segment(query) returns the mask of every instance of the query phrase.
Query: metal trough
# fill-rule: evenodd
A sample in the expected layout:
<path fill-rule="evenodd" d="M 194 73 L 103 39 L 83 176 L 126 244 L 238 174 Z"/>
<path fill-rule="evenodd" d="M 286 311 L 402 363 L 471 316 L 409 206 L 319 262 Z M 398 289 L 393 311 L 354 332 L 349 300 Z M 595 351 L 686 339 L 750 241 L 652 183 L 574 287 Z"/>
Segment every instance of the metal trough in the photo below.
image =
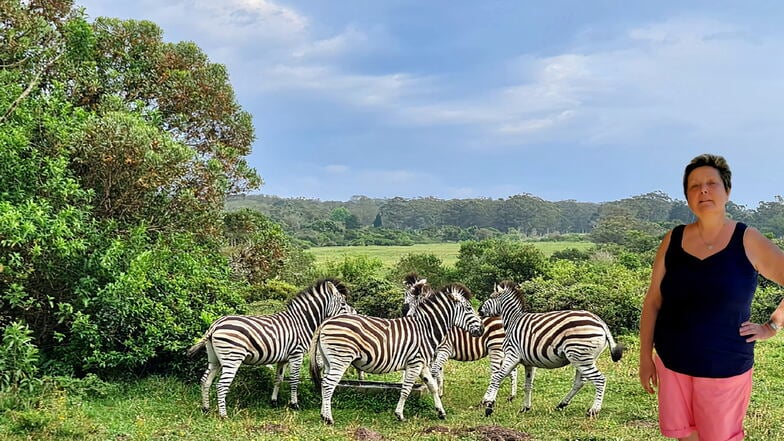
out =
<path fill-rule="evenodd" d="M 342 390 L 361 391 L 367 394 L 384 394 L 389 393 L 398 396 L 402 387 L 402 383 L 387 382 L 360 380 L 344 380 L 339 381 L 336 390 Z M 409 398 L 418 398 L 427 392 L 427 387 L 421 383 L 415 383 L 412 388 Z"/>

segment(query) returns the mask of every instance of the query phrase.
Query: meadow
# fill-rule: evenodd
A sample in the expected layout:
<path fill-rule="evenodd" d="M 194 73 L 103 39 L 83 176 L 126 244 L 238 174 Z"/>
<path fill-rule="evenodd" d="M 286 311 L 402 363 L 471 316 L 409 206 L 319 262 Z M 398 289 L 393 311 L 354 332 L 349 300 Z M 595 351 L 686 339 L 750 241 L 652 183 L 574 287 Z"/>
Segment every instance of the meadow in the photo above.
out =
<path fill-rule="evenodd" d="M 329 260 L 336 261 L 348 256 L 356 256 L 363 255 L 381 260 L 385 267 L 391 267 L 402 257 L 408 254 L 431 254 L 437 256 L 445 266 L 454 266 L 458 258 L 460 247 L 459 243 L 448 243 L 416 244 L 409 246 L 365 246 L 351 247 L 339 246 L 310 248 L 306 250 L 315 257 L 317 264 Z M 548 256 L 554 252 L 568 248 L 575 248 L 579 250 L 585 250 L 594 245 L 590 242 L 576 241 L 572 242 L 529 242 Z"/>
<path fill-rule="evenodd" d="M 414 438 L 424 440 L 619 440 L 664 440 L 656 427 L 656 398 L 643 392 L 637 381 L 637 344 L 633 336 L 620 338 L 628 348 L 621 362 L 613 363 L 606 352 L 599 359 L 599 367 L 607 376 L 608 384 L 602 411 L 597 418 L 586 418 L 585 412 L 592 402 L 594 389 L 588 384 L 565 410 L 553 409 L 570 387 L 573 373 L 570 368 L 537 371 L 532 410 L 522 414 L 518 412 L 522 402 L 522 381 L 518 397 L 511 403 L 506 401 L 510 388 L 508 380 L 502 385 L 494 413 L 487 418 L 479 404 L 487 384 L 489 372 L 486 361 L 463 363 L 447 362 L 444 403 L 447 413 L 446 419 L 438 420 L 429 395 L 409 399 L 405 408 L 406 421 L 398 422 L 393 413 L 398 394 L 367 396 L 360 392 L 344 391 L 336 393 L 333 403 L 335 426 L 325 426 L 320 419 L 320 396 L 314 391 L 309 378 L 303 379 L 300 389 L 301 410 L 296 411 L 283 406 L 275 408 L 268 403 L 272 382 L 272 370 L 265 367 L 243 367 L 231 389 L 228 400 L 229 417 L 223 421 L 217 417 L 213 392 L 213 409 L 209 415 L 201 414 L 198 380 L 183 381 L 172 378 L 154 377 L 86 389 L 78 393 L 56 393 L 41 402 L 37 408 L 26 412 L 8 411 L 0 418 L 0 439 L 11 441 L 34 440 L 183 440 L 188 441 L 263 440 L 402 440 Z M 754 389 L 746 423 L 748 441 L 784 440 L 784 407 L 779 404 L 784 385 L 784 339 L 778 337 L 758 345 Z M 368 376 L 373 380 L 398 381 L 398 373 L 382 376 Z M 289 397 L 285 382 L 280 392 L 282 402 Z"/>
<path fill-rule="evenodd" d="M 658 431 L 655 396 L 646 394 L 639 385 L 637 372 L 639 347 L 637 335 L 615 335 L 627 348 L 620 362 L 614 364 L 606 351 L 600 356 L 598 366 L 608 379 L 604 405 L 599 417 L 589 418 L 584 415 L 593 401 L 594 387 L 587 383 L 566 409 L 554 409 L 571 386 L 574 371 L 568 367 L 552 370 L 538 370 L 534 386 L 532 411 L 518 413 L 523 400 L 523 374 L 521 370 L 517 399 L 509 403 L 510 381 L 506 379 L 499 392 L 494 413 L 488 417 L 480 403 L 489 381 L 488 360 L 466 363 L 450 361 L 445 366 L 445 394 L 443 400 L 447 415 L 444 420 L 438 420 L 430 394 L 409 398 L 405 409 L 406 421 L 398 422 L 393 413 L 399 394 L 368 395 L 360 390 L 339 390 L 333 398 L 334 426 L 325 426 L 320 419 L 320 396 L 307 376 L 307 360 L 299 390 L 301 410 L 293 410 L 283 405 L 274 408 L 269 402 L 274 372 L 268 367 L 242 367 L 230 390 L 227 402 L 229 417 L 221 420 L 217 415 L 214 386 L 212 390 L 212 410 L 206 415 L 202 414 L 198 372 L 188 379 L 160 376 L 105 382 L 90 378 L 48 389 L 48 393 L 28 398 L 0 394 L 0 409 L 12 409 L 0 413 L 0 439 L 11 441 L 85 440 L 92 441 L 182 440 L 187 441 L 262 440 L 442 440 L 649 441 L 666 440 Z M 784 389 L 784 339 L 783 335 L 758 344 L 752 397 L 746 421 L 747 441 L 784 440 L 784 409 L 780 398 Z M 345 255 L 362 254 L 382 260 L 385 266 L 391 266 L 407 253 L 431 253 L 441 258 L 445 265 L 454 265 L 460 244 L 434 244 L 405 247 L 336 247 L 311 249 L 318 262 L 340 259 Z M 592 244 L 585 242 L 534 242 L 547 256 L 556 250 L 572 247 L 584 250 Z M 369 380 L 399 382 L 400 372 L 381 376 L 368 375 Z M 289 397 L 288 382 L 281 386 L 280 403 L 286 403 Z M 198 354 L 200 367 L 207 365 L 204 352 Z M 24 406 L 1 405 L 15 400 Z"/>

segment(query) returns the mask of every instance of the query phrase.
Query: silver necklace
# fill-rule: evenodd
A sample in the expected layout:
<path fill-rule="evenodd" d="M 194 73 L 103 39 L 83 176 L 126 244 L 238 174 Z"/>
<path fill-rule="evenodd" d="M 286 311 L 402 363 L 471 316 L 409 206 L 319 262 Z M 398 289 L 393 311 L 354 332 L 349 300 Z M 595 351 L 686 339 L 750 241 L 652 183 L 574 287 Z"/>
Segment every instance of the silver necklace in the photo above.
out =
<path fill-rule="evenodd" d="M 706 241 L 702 233 L 702 229 L 698 223 L 698 234 L 701 240 L 707 249 L 710 251 L 713 249 L 714 244 Z M 721 227 L 719 231 L 714 237 L 714 241 L 718 238 L 727 222 L 724 222 Z"/>

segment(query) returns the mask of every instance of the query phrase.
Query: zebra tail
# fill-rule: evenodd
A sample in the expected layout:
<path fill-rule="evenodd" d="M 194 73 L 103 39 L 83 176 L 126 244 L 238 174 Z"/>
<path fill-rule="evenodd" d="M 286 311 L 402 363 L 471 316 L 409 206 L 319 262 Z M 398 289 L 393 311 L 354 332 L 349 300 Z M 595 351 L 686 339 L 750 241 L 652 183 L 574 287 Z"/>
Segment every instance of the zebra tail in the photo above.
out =
<path fill-rule="evenodd" d="M 321 393 L 321 384 L 322 380 L 321 375 L 321 371 L 318 361 L 317 363 L 318 349 L 318 344 L 321 330 L 321 326 L 319 326 L 314 333 L 311 342 L 308 353 L 309 357 L 309 368 L 310 376 L 316 392 Z"/>
<path fill-rule="evenodd" d="M 618 362 L 622 357 L 625 346 L 620 343 L 616 343 L 611 333 L 607 324 L 603 323 L 604 328 L 606 333 L 606 337 L 609 343 L 610 347 L 611 357 L 614 362 Z"/>
<path fill-rule="evenodd" d="M 207 337 L 205 334 L 205 336 L 201 338 L 198 342 L 189 348 L 186 353 L 188 357 L 194 357 L 197 352 L 199 351 L 206 345 L 207 341 Z"/>

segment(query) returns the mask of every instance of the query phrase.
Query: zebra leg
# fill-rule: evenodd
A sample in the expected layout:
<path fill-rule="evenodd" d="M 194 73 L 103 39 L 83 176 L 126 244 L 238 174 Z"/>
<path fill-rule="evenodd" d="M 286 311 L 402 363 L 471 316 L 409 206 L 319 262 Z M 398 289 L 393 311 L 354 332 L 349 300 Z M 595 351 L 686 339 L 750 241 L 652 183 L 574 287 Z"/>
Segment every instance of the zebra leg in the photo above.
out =
<path fill-rule="evenodd" d="M 405 421 L 403 410 L 408 396 L 417 377 L 422 376 L 422 377 L 436 402 L 440 404 L 440 399 L 438 399 L 437 389 L 431 375 L 428 371 L 427 374 L 428 380 L 425 380 L 425 372 L 428 368 L 422 363 L 414 365 L 410 365 L 405 368 L 402 381 L 400 396 L 394 412 L 399 421 Z"/>
<path fill-rule="evenodd" d="M 217 386 L 217 398 L 219 415 L 222 419 L 227 417 L 226 404 L 226 397 L 230 386 L 233 381 L 240 366 L 245 357 L 244 354 L 234 358 L 222 360 L 222 371 Z"/>
<path fill-rule="evenodd" d="M 273 389 L 270 400 L 271 405 L 275 408 L 278 404 L 278 396 L 281 382 L 282 382 L 284 377 L 285 369 L 288 363 L 287 361 L 283 361 L 278 363 L 276 367 L 276 373 L 273 385 Z"/>
<path fill-rule="evenodd" d="M 448 351 L 439 350 L 436 354 L 435 361 L 434 361 L 430 370 L 432 377 L 436 380 L 438 388 L 437 392 L 439 397 L 442 397 L 444 394 L 444 389 L 443 385 L 444 381 L 444 366 L 448 359 L 450 354 Z"/>
<path fill-rule="evenodd" d="M 606 383 L 606 378 L 598 369 L 593 362 L 590 366 L 579 366 L 577 370 L 581 370 L 581 377 L 586 380 L 591 381 L 595 387 L 595 395 L 594 402 L 591 408 L 587 411 L 586 416 L 590 417 L 594 417 L 598 415 L 602 407 L 604 394 Z"/>
<path fill-rule="evenodd" d="M 574 366 L 576 367 L 574 380 L 572 388 L 556 407 L 559 410 L 564 408 L 569 405 L 572 399 L 582 387 L 584 384 L 583 375 L 579 366 Z"/>
<path fill-rule="evenodd" d="M 493 373 L 501 369 L 504 357 L 503 349 L 499 346 L 491 346 L 488 350 L 488 357 L 490 361 L 491 373 L 491 378 Z M 516 398 L 518 385 L 518 380 L 517 367 L 510 372 L 511 382 L 511 393 L 507 400 L 510 402 Z"/>
<path fill-rule="evenodd" d="M 289 405 L 292 409 L 299 410 L 298 397 L 298 387 L 301 369 L 304 358 L 304 353 L 291 354 L 289 361 L 290 371 L 290 403 Z"/>
<path fill-rule="evenodd" d="M 428 388 L 433 397 L 436 410 L 437 410 L 439 419 L 445 419 L 446 413 L 441 399 L 439 393 L 439 386 L 438 379 L 432 375 L 432 370 L 429 371 L 425 365 L 422 370 L 421 378 L 423 382 Z M 442 374 L 439 380 L 443 381 L 443 372 L 441 371 Z"/>
<path fill-rule="evenodd" d="M 523 405 L 519 412 L 525 412 L 529 411 L 532 407 L 532 397 L 533 383 L 535 376 L 536 369 L 534 366 L 530 366 L 526 365 L 525 368 L 524 400 Z"/>
<path fill-rule="evenodd" d="M 515 368 L 519 361 L 519 358 L 505 355 L 501 368 L 492 374 L 490 383 L 482 400 L 482 404 L 486 406 L 484 415 L 489 416 L 492 414 L 498 390 L 502 382 L 511 372 Z"/>
<path fill-rule="evenodd" d="M 207 368 L 201 378 L 200 383 L 202 402 L 202 410 L 205 415 L 209 412 L 210 404 L 210 388 L 214 379 L 216 375 L 220 370 L 220 365 L 216 365 L 209 363 Z"/>
<path fill-rule="evenodd" d="M 331 400 L 337 385 L 340 381 L 351 363 L 351 360 L 345 360 L 335 359 L 330 361 L 328 357 L 324 357 L 324 375 L 322 379 L 321 392 L 322 398 L 321 417 L 325 424 L 332 425 L 334 421 L 331 410 Z"/>

